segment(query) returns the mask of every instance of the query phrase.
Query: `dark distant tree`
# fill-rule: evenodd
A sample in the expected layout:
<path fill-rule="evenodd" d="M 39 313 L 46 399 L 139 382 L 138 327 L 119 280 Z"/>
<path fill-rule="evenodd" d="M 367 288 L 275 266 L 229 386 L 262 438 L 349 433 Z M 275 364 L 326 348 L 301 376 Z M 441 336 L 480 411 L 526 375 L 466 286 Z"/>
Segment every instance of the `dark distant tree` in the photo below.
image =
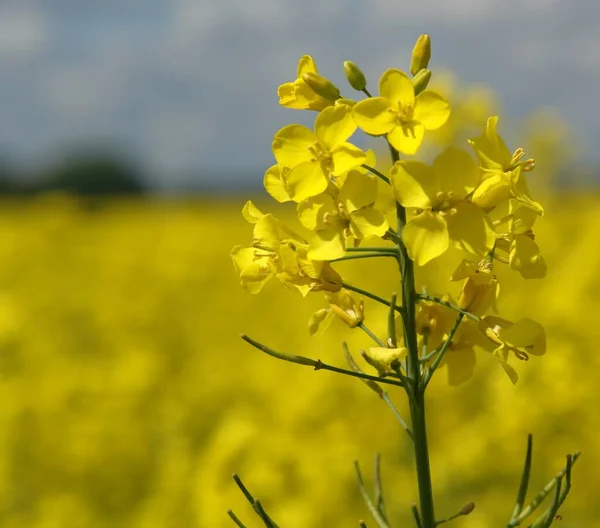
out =
<path fill-rule="evenodd" d="M 46 172 L 40 179 L 40 190 L 60 190 L 77 194 L 88 195 L 135 194 L 143 193 L 145 189 L 139 173 L 133 166 L 114 155 L 103 153 L 93 153 L 86 152 L 66 157 L 58 164 Z"/>

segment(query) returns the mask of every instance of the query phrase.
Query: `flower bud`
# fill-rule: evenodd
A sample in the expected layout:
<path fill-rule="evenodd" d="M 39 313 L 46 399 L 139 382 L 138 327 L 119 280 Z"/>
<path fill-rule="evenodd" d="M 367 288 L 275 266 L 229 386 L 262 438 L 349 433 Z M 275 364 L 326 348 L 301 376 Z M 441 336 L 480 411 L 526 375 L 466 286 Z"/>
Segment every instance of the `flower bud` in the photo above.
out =
<path fill-rule="evenodd" d="M 432 74 L 430 70 L 426 69 L 422 69 L 413 77 L 412 81 L 415 93 L 417 95 L 426 89 L 430 81 Z"/>
<path fill-rule="evenodd" d="M 399 362 L 405 358 L 408 352 L 405 347 L 395 348 L 371 347 L 366 351 L 362 351 L 362 355 L 366 362 L 375 368 L 380 376 L 384 377 L 394 372 L 395 369 L 399 367 Z"/>
<path fill-rule="evenodd" d="M 350 61 L 344 61 L 344 71 L 347 79 L 349 83 L 352 88 L 358 91 L 363 91 L 366 87 L 367 84 L 366 79 L 363 73 L 360 69 L 354 62 Z"/>
<path fill-rule="evenodd" d="M 431 57 L 431 44 L 429 35 L 420 35 L 417 40 L 414 48 L 412 54 L 410 70 L 411 74 L 414 76 L 421 70 L 427 68 Z"/>
<path fill-rule="evenodd" d="M 475 508 L 475 503 L 473 502 L 469 502 L 469 503 L 463 506 L 460 511 L 460 515 L 469 515 Z"/>
<path fill-rule="evenodd" d="M 302 78 L 307 85 L 318 95 L 330 101 L 334 102 L 341 97 L 339 89 L 330 81 L 324 77 L 312 72 L 305 72 L 302 76 Z"/>

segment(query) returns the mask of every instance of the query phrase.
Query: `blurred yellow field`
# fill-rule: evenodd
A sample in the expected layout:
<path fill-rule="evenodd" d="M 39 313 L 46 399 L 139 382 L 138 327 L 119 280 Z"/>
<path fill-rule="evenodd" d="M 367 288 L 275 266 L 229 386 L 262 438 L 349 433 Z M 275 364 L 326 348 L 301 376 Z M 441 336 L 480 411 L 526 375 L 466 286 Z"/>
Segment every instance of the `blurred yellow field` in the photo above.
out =
<path fill-rule="evenodd" d="M 226 509 L 231 508 L 252 527 L 259 524 L 230 477 L 236 471 L 283 527 L 355 526 L 367 513 L 353 477 L 353 460 L 358 459 L 370 484 L 374 454 L 382 452 L 385 491 L 391 515 L 401 527 L 417 497 L 409 441 L 383 403 L 359 381 L 276 361 L 255 351 L 238 338 L 241 331 L 279 350 L 307 355 L 342 366 L 341 340 L 346 338 L 354 352 L 368 341 L 336 321 L 322 338 L 310 339 L 307 329 L 308 316 L 324 304 L 319 293 L 305 299 L 272 283 L 257 297 L 242 291 L 228 255 L 232 245 L 248 243 L 252 230 L 239 214 L 243 201 L 161 200 L 92 202 L 53 196 L 0 205 L 0 525 L 7 528 L 100 527 L 229 527 Z M 534 433 L 533 491 L 547 482 L 564 464 L 564 454 L 579 449 L 584 453 L 574 470 L 574 488 L 563 509 L 563 527 L 600 527 L 598 497 L 600 417 L 598 398 L 600 323 L 600 216 L 599 197 L 556 193 L 545 197 L 546 215 L 536 226 L 537 239 L 550 270 L 545 281 L 525 281 L 514 273 L 498 274 L 503 288 L 498 310 L 505 316 L 533 316 L 547 328 L 548 354 L 519 365 L 520 382 L 514 387 L 493 359 L 481 352 L 475 378 L 458 388 L 447 387 L 443 371 L 433 384 L 428 411 L 436 508 L 447 516 L 471 500 L 478 508 L 459 525 L 474 528 L 504 525 L 510 516 L 518 484 L 527 433 Z M 376 271 L 358 261 L 335 264 L 346 281 L 387 297 L 397 283 L 392 263 L 380 262 Z M 442 261 L 424 269 L 432 289 L 448 289 L 447 271 Z M 384 310 L 367 301 L 367 320 L 374 331 L 383 331 Z"/>

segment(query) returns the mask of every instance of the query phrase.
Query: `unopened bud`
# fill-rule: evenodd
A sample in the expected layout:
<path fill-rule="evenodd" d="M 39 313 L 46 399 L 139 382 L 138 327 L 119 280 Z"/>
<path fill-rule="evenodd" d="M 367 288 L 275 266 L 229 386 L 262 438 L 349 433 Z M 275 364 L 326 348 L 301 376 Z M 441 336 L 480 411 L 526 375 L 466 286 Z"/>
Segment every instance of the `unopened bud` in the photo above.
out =
<path fill-rule="evenodd" d="M 334 102 L 341 97 L 339 89 L 330 81 L 324 77 L 312 72 L 307 72 L 302 75 L 302 78 L 307 85 L 318 95 L 330 101 Z"/>
<path fill-rule="evenodd" d="M 347 79 L 349 83 L 352 88 L 358 91 L 362 91 L 366 88 L 367 82 L 365 77 L 362 71 L 354 62 L 350 61 L 344 61 L 344 71 Z"/>
<path fill-rule="evenodd" d="M 429 35 L 419 35 L 412 53 L 410 71 L 413 76 L 417 74 L 421 70 L 427 68 L 431 57 L 431 44 Z"/>
<path fill-rule="evenodd" d="M 400 368 L 401 362 L 406 356 L 408 352 L 405 347 L 395 348 L 371 347 L 366 351 L 362 351 L 361 353 L 366 362 L 376 369 L 381 377 L 384 377 L 392 373 L 397 369 Z"/>
<path fill-rule="evenodd" d="M 422 69 L 413 77 L 412 81 L 415 93 L 417 95 L 426 89 L 431 79 L 432 74 L 430 70 L 426 69 Z"/>
<path fill-rule="evenodd" d="M 475 504 L 474 502 L 470 502 L 462 507 L 459 513 L 464 516 L 465 515 L 469 515 L 475 508 Z"/>

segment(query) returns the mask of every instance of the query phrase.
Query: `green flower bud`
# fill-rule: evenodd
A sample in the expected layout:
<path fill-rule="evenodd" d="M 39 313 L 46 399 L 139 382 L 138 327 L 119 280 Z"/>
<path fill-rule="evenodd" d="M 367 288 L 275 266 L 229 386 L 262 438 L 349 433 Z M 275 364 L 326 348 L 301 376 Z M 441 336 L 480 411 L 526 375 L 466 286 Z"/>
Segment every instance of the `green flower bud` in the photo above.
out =
<path fill-rule="evenodd" d="M 422 69 L 413 77 L 412 82 L 414 87 L 415 95 L 417 95 L 422 92 L 426 88 L 430 81 L 432 74 L 430 70 L 426 69 Z"/>
<path fill-rule="evenodd" d="M 431 56 L 431 44 L 429 35 L 420 35 L 417 40 L 414 48 L 412 54 L 410 70 L 411 74 L 414 76 L 420 71 L 428 66 Z"/>
<path fill-rule="evenodd" d="M 334 102 L 341 97 L 339 89 L 330 81 L 324 77 L 312 72 L 307 72 L 302 75 L 302 78 L 307 85 L 318 95 L 330 101 Z"/>
<path fill-rule="evenodd" d="M 360 69 L 354 62 L 350 61 L 344 61 L 344 71 L 347 79 L 349 83 L 352 88 L 358 91 L 362 91 L 366 88 L 367 82 L 365 77 L 363 73 Z"/>

